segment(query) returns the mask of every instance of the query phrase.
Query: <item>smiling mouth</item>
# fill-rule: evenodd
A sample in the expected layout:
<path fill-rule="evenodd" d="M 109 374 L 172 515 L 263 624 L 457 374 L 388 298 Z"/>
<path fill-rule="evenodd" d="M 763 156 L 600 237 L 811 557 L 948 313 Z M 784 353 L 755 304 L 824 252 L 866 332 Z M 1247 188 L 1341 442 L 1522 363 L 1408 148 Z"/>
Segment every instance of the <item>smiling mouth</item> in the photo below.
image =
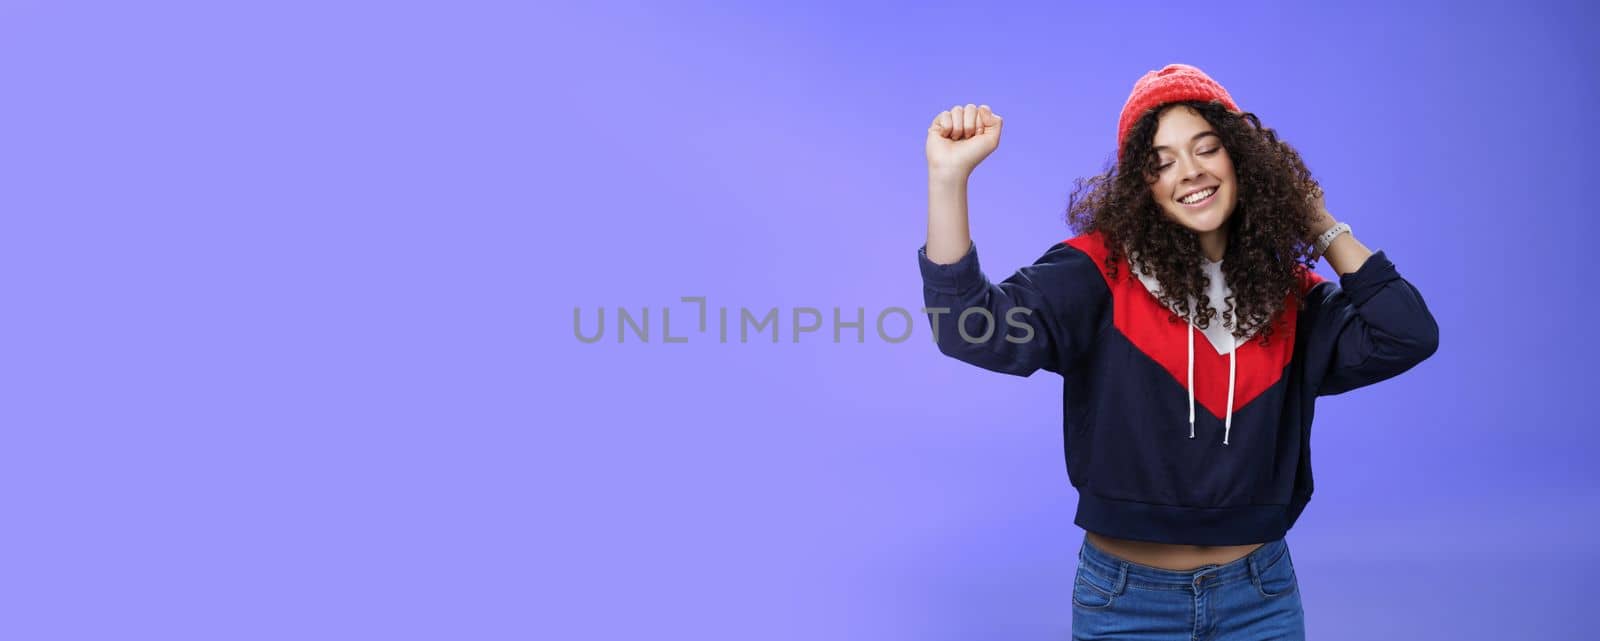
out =
<path fill-rule="evenodd" d="M 1219 188 L 1213 187 L 1195 193 L 1202 196 L 1193 196 L 1183 199 L 1176 200 L 1181 204 L 1187 207 L 1198 207 L 1206 205 L 1215 198 Z"/>

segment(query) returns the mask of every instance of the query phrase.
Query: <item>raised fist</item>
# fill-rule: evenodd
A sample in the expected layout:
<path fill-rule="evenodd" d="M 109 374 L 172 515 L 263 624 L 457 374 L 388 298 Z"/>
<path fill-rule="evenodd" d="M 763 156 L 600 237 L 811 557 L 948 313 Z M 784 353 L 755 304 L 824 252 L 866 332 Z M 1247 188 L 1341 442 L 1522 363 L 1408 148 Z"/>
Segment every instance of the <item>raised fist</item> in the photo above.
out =
<path fill-rule="evenodd" d="M 930 172 L 949 173 L 966 176 L 985 158 L 998 147 L 1003 120 L 986 105 L 969 105 L 957 106 L 937 114 L 929 128 L 926 145 L 926 153 Z"/>

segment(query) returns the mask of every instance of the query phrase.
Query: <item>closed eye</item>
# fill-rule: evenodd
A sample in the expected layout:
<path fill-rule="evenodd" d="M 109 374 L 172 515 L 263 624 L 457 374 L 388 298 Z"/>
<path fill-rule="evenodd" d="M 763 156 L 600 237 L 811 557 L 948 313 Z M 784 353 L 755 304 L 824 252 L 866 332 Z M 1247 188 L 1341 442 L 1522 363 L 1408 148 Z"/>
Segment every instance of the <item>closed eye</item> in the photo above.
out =
<path fill-rule="evenodd" d="M 1215 154 L 1220 148 L 1211 148 L 1197 153 L 1200 155 L 1205 155 L 1207 156 Z M 1167 163 L 1161 164 L 1156 167 L 1158 171 L 1162 170 L 1174 164 L 1172 161 Z"/>

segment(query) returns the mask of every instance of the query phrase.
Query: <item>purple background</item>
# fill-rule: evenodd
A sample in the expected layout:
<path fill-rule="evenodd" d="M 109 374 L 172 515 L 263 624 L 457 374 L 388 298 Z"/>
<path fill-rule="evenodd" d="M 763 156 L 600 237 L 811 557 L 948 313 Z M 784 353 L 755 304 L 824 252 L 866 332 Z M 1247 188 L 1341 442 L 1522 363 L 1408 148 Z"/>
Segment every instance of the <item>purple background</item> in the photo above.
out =
<path fill-rule="evenodd" d="M 884 342 L 872 328 L 877 312 L 922 306 L 915 254 L 926 233 L 925 130 L 933 115 L 958 103 L 989 103 L 1008 121 L 1001 145 L 971 179 L 971 221 L 988 276 L 999 280 L 1069 234 L 1061 219 L 1073 178 L 1097 172 L 1113 150 L 1116 115 L 1136 77 L 1171 61 L 1199 65 L 1299 149 L 1328 192 L 1328 207 L 1422 290 L 1441 326 L 1441 351 L 1401 378 L 1321 401 L 1314 435 L 1318 493 L 1290 535 L 1313 638 L 1573 639 L 1596 571 L 1597 474 L 1589 290 L 1595 229 L 1597 15 L 1592 3 L 1456 3 L 1332 10 L 1230 2 L 1036 7 L 998 4 L 660 7 L 574 3 L 32 3 L 0 4 L 0 187 L 6 320 L 0 481 L 6 517 L 0 637 L 20 639 L 1066 639 L 1079 531 L 1061 454 L 1059 377 L 996 375 L 939 355 L 919 314 L 909 341 Z M 781 342 L 719 343 L 680 296 L 705 296 L 711 308 L 780 310 Z M 650 342 L 615 342 L 616 308 L 651 309 Z M 573 336 L 573 311 L 607 308 L 607 340 L 587 345 Z M 867 314 L 866 341 L 832 342 L 834 308 Z M 822 310 L 823 328 L 791 342 L 789 313 L 807 305 Z M 663 343 L 662 307 L 686 344 Z"/>

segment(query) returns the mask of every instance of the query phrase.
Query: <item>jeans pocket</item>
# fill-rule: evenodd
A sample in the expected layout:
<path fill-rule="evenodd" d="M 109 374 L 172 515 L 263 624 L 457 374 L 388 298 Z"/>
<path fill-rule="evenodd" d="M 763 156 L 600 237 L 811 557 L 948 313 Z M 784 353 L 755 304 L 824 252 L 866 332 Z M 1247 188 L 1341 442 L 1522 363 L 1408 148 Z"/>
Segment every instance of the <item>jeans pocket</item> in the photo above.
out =
<path fill-rule="evenodd" d="M 1282 552 L 1274 559 L 1268 561 L 1257 567 L 1256 577 L 1254 581 L 1259 594 L 1265 598 L 1275 598 L 1291 593 L 1297 589 L 1297 577 L 1290 552 L 1285 544 Z"/>
<path fill-rule="evenodd" d="M 1075 577 L 1072 598 L 1073 604 L 1078 607 L 1089 609 L 1102 609 L 1109 608 L 1115 599 L 1114 582 L 1088 567 L 1080 560 Z"/>

